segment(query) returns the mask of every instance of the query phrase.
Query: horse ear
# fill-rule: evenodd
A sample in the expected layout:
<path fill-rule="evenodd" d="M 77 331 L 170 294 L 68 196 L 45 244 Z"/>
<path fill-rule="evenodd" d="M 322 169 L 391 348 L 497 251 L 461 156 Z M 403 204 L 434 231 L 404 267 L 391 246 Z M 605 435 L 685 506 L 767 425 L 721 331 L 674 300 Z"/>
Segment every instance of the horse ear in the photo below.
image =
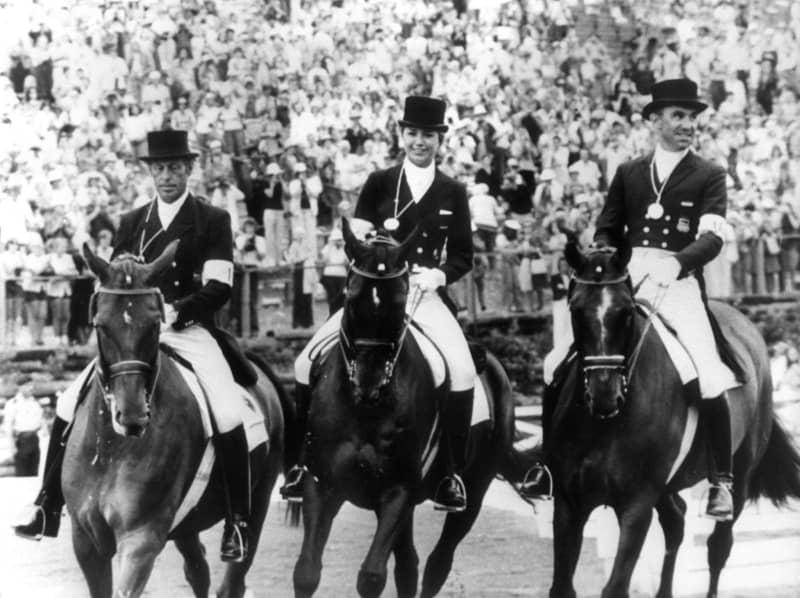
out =
<path fill-rule="evenodd" d="M 364 244 L 360 241 L 356 237 L 347 218 L 343 217 L 342 220 L 342 232 L 345 243 L 345 252 L 348 258 L 352 260 L 355 259 L 356 255 L 364 248 Z"/>
<path fill-rule="evenodd" d="M 577 243 L 571 240 L 566 244 L 565 251 L 565 257 L 570 267 L 576 272 L 580 272 L 587 261 L 585 257 L 579 248 Z"/>
<path fill-rule="evenodd" d="M 96 275 L 102 284 L 106 283 L 108 279 L 108 274 L 109 264 L 103 259 L 94 254 L 87 243 L 84 243 L 82 247 L 82 252 L 90 270 Z"/>
<path fill-rule="evenodd" d="M 171 242 L 157 258 L 146 266 L 146 274 L 144 279 L 147 284 L 149 284 L 170 264 L 174 261 L 177 250 L 180 240 L 176 239 Z"/>

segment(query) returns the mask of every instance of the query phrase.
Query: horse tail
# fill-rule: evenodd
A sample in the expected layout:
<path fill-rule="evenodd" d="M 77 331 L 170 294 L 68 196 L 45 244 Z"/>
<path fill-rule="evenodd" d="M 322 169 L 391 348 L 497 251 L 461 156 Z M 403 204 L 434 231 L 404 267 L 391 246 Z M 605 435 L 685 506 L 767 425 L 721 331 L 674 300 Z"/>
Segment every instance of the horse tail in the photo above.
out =
<path fill-rule="evenodd" d="M 523 481 L 526 473 L 540 458 L 541 448 L 538 443 L 531 443 L 529 438 L 515 442 L 515 421 L 513 393 L 508 377 L 499 361 L 492 354 L 487 352 L 487 362 L 486 373 L 494 400 L 495 412 L 495 444 L 498 460 L 498 474 L 516 490 L 518 485 Z"/>
<path fill-rule="evenodd" d="M 299 456 L 299 445 L 295 451 L 294 447 L 299 443 L 286 440 L 295 438 L 299 432 L 295 404 L 290 398 L 281 380 L 274 371 L 261 356 L 249 351 L 245 354 L 251 361 L 257 365 L 273 385 L 277 393 L 282 411 L 284 423 L 283 438 L 283 473 L 286 474 L 292 466 L 298 462 Z M 302 508 L 302 504 L 293 502 L 288 504 L 286 517 L 290 526 L 295 527 L 300 526 Z"/>
<path fill-rule="evenodd" d="M 800 498 L 800 455 L 797 448 L 787 433 L 781 425 L 777 416 L 773 415 L 772 427 L 767 447 L 764 454 L 753 472 L 748 489 L 748 499 L 755 501 L 760 497 L 766 497 L 777 506 L 785 505 L 789 498 Z"/>

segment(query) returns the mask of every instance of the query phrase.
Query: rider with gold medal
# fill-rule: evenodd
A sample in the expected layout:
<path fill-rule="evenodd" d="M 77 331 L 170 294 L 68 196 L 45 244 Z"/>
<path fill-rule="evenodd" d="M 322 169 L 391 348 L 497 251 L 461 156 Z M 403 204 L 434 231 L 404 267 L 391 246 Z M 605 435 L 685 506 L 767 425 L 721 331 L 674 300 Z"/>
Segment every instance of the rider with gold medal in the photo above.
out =
<path fill-rule="evenodd" d="M 471 270 L 473 254 L 469 210 L 465 187 L 436 168 L 435 158 L 447 127 L 444 123 L 445 103 L 437 98 L 411 96 L 406 99 L 403 118 L 399 122 L 405 154 L 402 164 L 370 174 L 359 196 L 351 228 L 361 237 L 381 228 L 400 240 L 417 231 L 408 260 L 412 271 L 410 301 L 419 293 L 423 293 L 414 313 L 414 320 L 441 350 L 449 371 L 450 385 L 443 416 L 449 450 L 447 468 L 450 473 L 441 482 L 433 499 L 437 509 L 456 512 L 466 509 L 466 493 L 458 472 L 463 471 L 471 416 L 476 372 L 468 345 L 458 322 L 439 294 L 447 284 L 453 283 Z M 304 428 L 308 414 L 310 398 L 309 382 L 312 360 L 309 353 L 325 339 L 338 334 L 342 315 L 341 309 L 317 331 L 295 363 L 296 399 L 300 426 Z M 281 492 L 287 500 L 301 501 L 306 466 L 301 463 L 291 471 Z"/>
<path fill-rule="evenodd" d="M 222 541 L 221 556 L 223 561 L 240 562 L 247 558 L 248 546 L 247 524 L 250 513 L 250 486 L 248 445 L 235 398 L 242 393 L 222 352 L 211 332 L 214 328 L 214 315 L 230 298 L 233 269 L 233 241 L 229 214 L 196 198 L 187 190 L 187 182 L 197 154 L 189 150 L 186 131 L 156 131 L 147 134 L 148 155 L 142 158 L 148 165 L 157 190 L 155 199 L 146 205 L 123 214 L 115 241 L 114 257 L 129 253 L 144 263 L 153 262 L 173 241 L 180 241 L 173 261 L 157 282 L 165 303 L 165 319 L 158 338 L 192 365 L 208 401 L 216 427 L 214 443 L 222 463 L 230 505 Z M 57 536 L 64 501 L 61 486 L 61 470 L 67 434 L 83 389 L 87 386 L 95 369 L 93 361 L 59 398 L 47 454 L 43 487 L 34 503 L 36 507 L 29 520 L 14 527 L 19 536 L 38 540 L 43 536 Z"/>
<path fill-rule="evenodd" d="M 727 391 L 739 385 L 733 373 L 720 359 L 702 291 L 702 267 L 718 255 L 722 247 L 727 203 L 725 169 L 698 156 L 691 149 L 696 117 L 708 106 L 697 97 L 697 85 L 687 78 L 657 82 L 652 89 L 652 101 L 643 108 L 643 117 L 650 120 L 656 139 L 656 148 L 650 155 L 629 161 L 619 167 L 610 185 L 606 202 L 596 224 L 595 245 L 618 247 L 627 242 L 633 249 L 629 270 L 638 297 L 649 301 L 674 329 L 695 364 L 702 398 L 701 412 L 709 432 L 709 448 L 712 456 L 709 477 L 711 485 L 706 513 L 710 518 L 725 521 L 733 518 L 732 436 Z M 549 426 L 558 392 L 553 386 L 553 373 L 568 354 L 571 339 L 556 339 L 555 347 L 545 360 L 545 380 L 548 385 L 543 396 L 543 422 L 546 438 L 551 432 Z M 553 487 L 546 465 L 540 464 L 532 472 L 522 491 L 529 498 L 548 497 Z"/>

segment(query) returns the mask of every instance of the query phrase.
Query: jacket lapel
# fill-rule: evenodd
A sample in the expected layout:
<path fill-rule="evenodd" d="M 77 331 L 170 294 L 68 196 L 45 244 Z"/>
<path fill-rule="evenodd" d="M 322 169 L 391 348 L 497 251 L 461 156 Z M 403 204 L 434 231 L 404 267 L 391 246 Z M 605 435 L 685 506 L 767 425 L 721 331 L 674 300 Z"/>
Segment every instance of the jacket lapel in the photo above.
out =
<path fill-rule="evenodd" d="M 190 193 L 178 212 L 165 231 L 167 238 L 171 240 L 181 238 L 182 234 L 193 225 L 195 214 L 195 205 L 196 201 Z"/>
<path fill-rule="evenodd" d="M 691 149 L 684 158 L 676 165 L 671 174 L 663 192 L 665 194 L 670 190 L 676 186 L 696 169 L 697 165 L 696 160 L 696 156 Z"/>
<path fill-rule="evenodd" d="M 420 214 L 426 214 L 436 209 L 439 205 L 435 198 L 439 196 L 438 192 L 442 185 L 444 176 L 437 167 L 435 174 L 434 179 L 430 186 L 418 203 L 418 209 Z"/>

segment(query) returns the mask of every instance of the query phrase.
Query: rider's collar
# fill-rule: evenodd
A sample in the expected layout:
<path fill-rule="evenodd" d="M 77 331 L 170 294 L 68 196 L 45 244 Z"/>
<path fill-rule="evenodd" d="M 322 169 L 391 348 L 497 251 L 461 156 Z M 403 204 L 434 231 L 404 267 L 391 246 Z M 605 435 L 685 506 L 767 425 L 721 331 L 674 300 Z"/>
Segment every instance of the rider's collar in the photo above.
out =
<path fill-rule="evenodd" d="M 405 173 L 407 183 L 411 192 L 412 198 L 415 203 L 419 202 L 432 184 L 435 176 L 435 160 L 432 160 L 430 165 L 426 167 L 421 167 L 414 165 L 407 157 L 403 162 L 403 169 Z"/>
<path fill-rule="evenodd" d="M 174 219 L 178 212 L 185 202 L 189 193 L 188 187 L 183 194 L 175 201 L 171 203 L 164 202 L 157 194 L 157 207 L 159 220 L 161 223 L 163 229 L 166 230 Z"/>

